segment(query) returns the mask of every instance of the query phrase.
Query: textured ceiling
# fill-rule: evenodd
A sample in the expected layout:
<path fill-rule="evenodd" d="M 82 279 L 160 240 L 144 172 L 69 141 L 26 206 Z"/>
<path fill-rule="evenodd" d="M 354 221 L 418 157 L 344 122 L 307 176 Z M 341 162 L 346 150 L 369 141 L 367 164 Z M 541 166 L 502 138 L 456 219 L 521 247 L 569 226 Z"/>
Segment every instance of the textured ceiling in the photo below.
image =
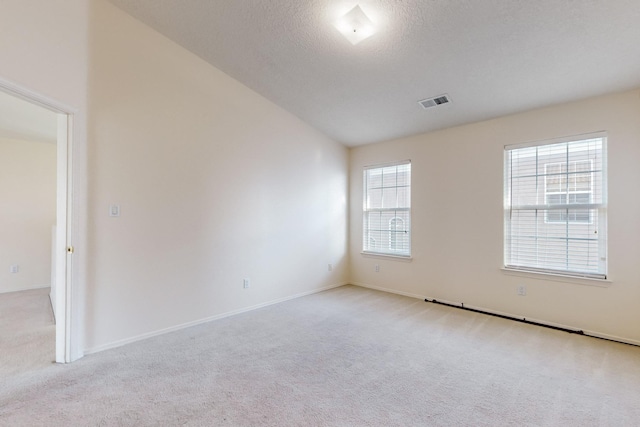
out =
<path fill-rule="evenodd" d="M 606 93 L 640 87 L 640 0 L 364 0 L 360 1 L 296 0 L 110 0 L 114 4 L 334 139 L 350 146 L 365 144 L 415 134 Z M 354 46 L 333 27 L 335 19 L 358 3 L 379 27 L 378 33 Z M 417 100 L 445 93 L 452 98 L 449 104 L 423 111 Z"/>
<path fill-rule="evenodd" d="M 1 91 L 0 92 L 0 138 L 4 138 L 26 140 L 32 141 L 56 143 L 57 135 L 57 114 L 42 107 L 30 103 Z"/>

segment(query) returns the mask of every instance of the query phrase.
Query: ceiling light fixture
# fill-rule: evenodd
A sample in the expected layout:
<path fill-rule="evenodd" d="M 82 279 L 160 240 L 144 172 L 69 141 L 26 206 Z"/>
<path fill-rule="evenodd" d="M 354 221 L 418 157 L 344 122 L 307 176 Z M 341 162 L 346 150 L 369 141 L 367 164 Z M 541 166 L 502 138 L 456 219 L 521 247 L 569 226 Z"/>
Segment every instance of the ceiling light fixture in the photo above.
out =
<path fill-rule="evenodd" d="M 373 23 L 362 10 L 359 5 L 357 5 L 343 16 L 335 23 L 335 27 L 354 45 L 374 34 L 375 30 Z"/>

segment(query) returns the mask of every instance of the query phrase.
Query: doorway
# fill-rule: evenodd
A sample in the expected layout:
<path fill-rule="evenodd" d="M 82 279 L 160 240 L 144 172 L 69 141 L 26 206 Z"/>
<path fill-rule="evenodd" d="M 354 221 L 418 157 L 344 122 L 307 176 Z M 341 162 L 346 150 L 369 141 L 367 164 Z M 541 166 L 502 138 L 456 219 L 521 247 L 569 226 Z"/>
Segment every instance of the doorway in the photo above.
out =
<path fill-rule="evenodd" d="M 0 80 L 0 135 L 10 144 L 23 149 L 29 144 L 34 156 L 45 156 L 43 146 L 49 143 L 48 155 L 55 164 L 52 187 L 53 213 L 48 235 L 49 260 L 45 263 L 51 266 L 48 277 L 51 307 L 55 315 L 55 361 L 59 363 L 71 363 L 71 327 L 70 323 L 71 303 L 71 264 L 73 249 L 71 243 L 71 206 L 72 196 L 71 189 L 73 112 L 68 108 L 35 93 Z M 12 279 L 19 277 L 21 273 L 19 259 L 33 260 L 27 250 L 3 261 L 10 263 L 6 267 Z M 28 281 L 13 280 L 15 290 L 31 287 Z M 36 210 L 25 207 L 22 215 L 32 217 L 41 215 Z M 19 244 L 26 240 L 27 234 L 23 234 L 16 237 Z M 15 183 L 16 194 L 20 194 L 22 184 Z M 34 283 L 31 288 L 43 287 L 41 283 Z M 43 275 L 39 274 L 36 280 L 42 282 Z M 15 212 L 16 219 L 21 213 Z M 47 220 L 39 217 L 40 222 Z M 41 241 L 37 247 L 42 248 Z M 42 235 L 42 229 L 37 234 Z"/>

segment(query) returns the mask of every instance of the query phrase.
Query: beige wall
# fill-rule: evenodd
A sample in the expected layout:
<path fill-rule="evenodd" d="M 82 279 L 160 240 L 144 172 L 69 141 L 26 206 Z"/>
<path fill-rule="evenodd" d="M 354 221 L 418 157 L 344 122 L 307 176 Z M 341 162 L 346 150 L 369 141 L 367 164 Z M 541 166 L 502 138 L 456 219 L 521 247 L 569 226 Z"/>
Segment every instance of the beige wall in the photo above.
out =
<path fill-rule="evenodd" d="M 56 144 L 26 141 L 0 138 L 0 237 L 0 260 L 4 261 L 0 267 L 0 293 L 49 286 L 51 277 L 51 228 L 55 223 L 56 211 Z M 19 265 L 19 273 L 10 273 L 10 265 Z"/>
<path fill-rule="evenodd" d="M 348 151 L 341 145 L 328 139 L 288 113 L 106 2 L 97 2 L 92 23 L 89 138 L 90 202 L 89 208 L 91 272 L 88 285 L 86 344 L 91 351 L 180 325 L 346 282 L 347 194 Z M 108 217 L 109 204 L 120 204 L 120 218 Z M 243 278 L 251 278 L 251 287 L 243 290 Z M 335 266 L 329 273 L 328 262 Z"/>
<path fill-rule="evenodd" d="M 60 101 L 80 110 L 86 97 L 87 45 L 88 0 L 3 0 L 0 18 L 0 56 L 2 60 L 1 77 L 9 80 L 38 93 Z"/>
<path fill-rule="evenodd" d="M 351 149 L 350 166 L 350 237 L 351 279 L 355 283 L 423 297 L 436 298 L 577 328 L 640 343 L 640 271 L 638 265 L 640 251 L 640 193 L 633 188 L 640 180 L 640 91 L 636 90 L 543 109 L 398 140 Z M 501 271 L 503 260 L 503 146 L 512 144 L 587 133 L 602 130 L 608 131 L 609 199 L 609 283 L 607 287 L 589 286 L 586 281 L 542 280 L 536 275 L 510 276 Z M 405 159 L 412 160 L 412 256 L 411 262 L 361 255 L 362 217 L 362 166 Z M 517 285 L 527 286 L 527 296 L 517 296 Z M 379 264 L 381 272 L 375 273 L 374 264 Z"/>

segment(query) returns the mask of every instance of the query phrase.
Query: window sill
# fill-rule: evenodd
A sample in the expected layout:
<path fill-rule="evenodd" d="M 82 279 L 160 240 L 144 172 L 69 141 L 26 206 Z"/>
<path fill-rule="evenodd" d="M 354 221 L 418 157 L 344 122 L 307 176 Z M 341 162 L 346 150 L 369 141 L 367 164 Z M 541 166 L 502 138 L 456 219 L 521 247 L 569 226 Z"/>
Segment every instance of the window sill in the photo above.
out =
<path fill-rule="evenodd" d="M 527 271 L 504 267 L 501 267 L 502 272 L 507 275 L 532 278 L 535 279 L 569 283 L 607 288 L 610 287 L 613 282 L 608 279 L 600 279 L 566 275 L 532 271 Z"/>
<path fill-rule="evenodd" d="M 370 252 L 362 251 L 361 253 L 362 255 L 367 257 L 382 258 L 390 258 L 396 260 L 402 261 L 411 262 L 413 258 L 410 256 L 394 255 L 374 252 Z"/>

